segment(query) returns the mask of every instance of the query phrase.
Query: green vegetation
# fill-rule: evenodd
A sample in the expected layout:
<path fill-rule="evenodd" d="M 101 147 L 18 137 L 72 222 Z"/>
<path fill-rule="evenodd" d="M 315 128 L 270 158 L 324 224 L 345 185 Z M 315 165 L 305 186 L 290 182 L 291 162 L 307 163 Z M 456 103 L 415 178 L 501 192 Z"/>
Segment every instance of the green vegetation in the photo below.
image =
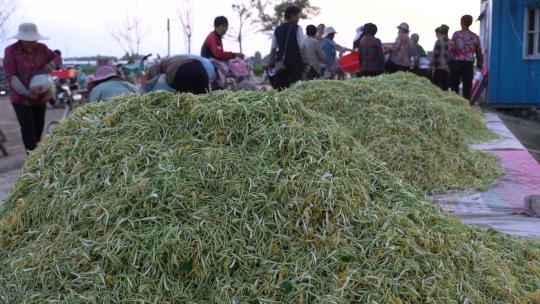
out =
<path fill-rule="evenodd" d="M 471 143 L 485 141 L 494 137 L 481 122 L 482 116 L 478 111 L 471 109 L 466 101 L 457 95 L 443 92 L 425 79 L 410 74 L 401 73 L 372 78 L 363 78 L 349 82 L 340 82 L 318 81 L 301 83 L 287 91 L 290 96 L 303 101 L 304 105 L 317 111 L 331 116 L 348 128 L 361 144 L 387 165 L 396 174 L 424 191 L 437 192 L 454 189 L 476 188 L 482 190 L 486 189 L 503 172 L 497 167 L 498 160 L 493 156 L 485 153 L 470 151 L 468 147 Z"/>
<path fill-rule="evenodd" d="M 434 138 L 449 135 L 439 125 L 452 129 L 452 145 L 460 146 L 481 134 L 458 132 L 464 119 L 480 119 L 466 108 L 453 105 L 457 100 L 447 103 L 423 97 L 423 91 L 399 101 L 408 92 L 384 92 L 401 81 L 414 83 L 417 79 L 398 75 L 385 77 L 394 84 L 372 89 L 381 79 L 368 79 L 350 83 L 319 82 L 299 85 L 287 92 L 216 92 L 201 96 L 154 93 L 143 97 L 130 95 L 105 103 L 87 105 L 79 109 L 49 135 L 28 160 L 10 196 L 0 211 L 0 298 L 2 302 L 163 303 L 536 303 L 540 301 L 540 244 L 465 225 L 426 201 L 419 191 L 401 179 L 404 173 L 381 161 L 383 155 L 374 152 L 385 142 L 370 146 L 361 140 L 363 132 L 375 140 L 378 134 L 394 134 L 410 123 L 419 126 L 406 128 L 422 139 L 426 131 Z M 324 86 L 325 90 L 316 91 L 332 107 L 349 103 L 345 97 L 323 94 L 334 89 L 350 97 L 372 94 L 361 107 L 372 114 L 372 122 L 400 119 L 395 128 L 361 131 L 345 119 L 335 120 L 337 111 L 323 113 L 309 109 L 318 102 L 308 91 Z M 418 100 L 415 121 L 408 106 L 400 117 L 392 105 Z M 393 153 L 397 144 L 404 151 L 410 147 L 395 136 L 386 149 Z M 418 148 L 429 152 L 429 146 Z"/>

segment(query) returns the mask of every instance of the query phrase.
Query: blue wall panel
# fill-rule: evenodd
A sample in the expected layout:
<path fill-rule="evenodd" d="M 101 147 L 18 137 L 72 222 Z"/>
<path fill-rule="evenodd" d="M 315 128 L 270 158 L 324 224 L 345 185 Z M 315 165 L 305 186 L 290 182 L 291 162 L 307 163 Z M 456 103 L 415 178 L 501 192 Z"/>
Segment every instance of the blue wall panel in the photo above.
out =
<path fill-rule="evenodd" d="M 540 60 L 534 60 L 524 59 L 523 42 L 524 37 L 525 15 L 526 4 L 529 0 L 492 0 L 491 19 L 492 30 L 489 69 L 490 67 L 490 78 L 487 98 L 490 104 L 503 107 L 522 106 L 540 106 Z"/>

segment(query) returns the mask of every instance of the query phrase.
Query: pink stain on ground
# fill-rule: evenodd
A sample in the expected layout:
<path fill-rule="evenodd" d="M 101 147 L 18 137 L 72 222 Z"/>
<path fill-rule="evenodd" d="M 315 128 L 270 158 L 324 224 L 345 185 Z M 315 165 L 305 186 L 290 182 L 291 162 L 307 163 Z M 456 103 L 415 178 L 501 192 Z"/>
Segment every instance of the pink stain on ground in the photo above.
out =
<path fill-rule="evenodd" d="M 527 150 L 490 150 L 489 152 L 498 156 L 501 160 L 500 165 L 505 170 L 505 174 L 494 186 L 490 191 L 483 195 L 490 198 L 485 200 L 492 207 L 497 208 L 521 209 L 526 210 L 524 206 L 524 198 L 530 195 L 540 195 L 540 165 L 530 154 Z"/>

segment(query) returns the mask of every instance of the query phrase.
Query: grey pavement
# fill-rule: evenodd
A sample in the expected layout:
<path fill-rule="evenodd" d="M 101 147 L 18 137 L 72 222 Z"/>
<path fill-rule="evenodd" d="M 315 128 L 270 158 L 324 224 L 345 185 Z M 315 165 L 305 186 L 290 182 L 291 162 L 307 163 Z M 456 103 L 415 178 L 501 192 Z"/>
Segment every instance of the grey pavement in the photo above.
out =
<path fill-rule="evenodd" d="M 0 97 L 0 127 L 7 139 L 7 140 L 4 144 L 9 154 L 7 157 L 0 154 L 0 206 L 12 187 L 18 174 L 26 159 L 26 154 L 22 140 L 19 126 L 12 106 L 7 97 Z M 48 109 L 46 116 L 46 125 L 52 120 L 58 120 L 62 115 L 64 109 Z"/>

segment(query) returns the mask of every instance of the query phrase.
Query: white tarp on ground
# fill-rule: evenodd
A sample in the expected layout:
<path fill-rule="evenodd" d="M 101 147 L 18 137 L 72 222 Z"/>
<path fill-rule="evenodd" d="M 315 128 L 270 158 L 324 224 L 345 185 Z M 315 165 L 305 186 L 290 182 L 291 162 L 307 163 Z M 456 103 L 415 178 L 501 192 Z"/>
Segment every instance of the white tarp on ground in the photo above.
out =
<path fill-rule="evenodd" d="M 472 145 L 471 148 L 475 150 L 489 151 L 490 150 L 527 150 L 516 137 L 512 133 L 506 126 L 497 114 L 491 113 L 486 113 L 485 115 L 484 124 L 494 133 L 500 137 L 500 139 L 485 143 Z"/>
<path fill-rule="evenodd" d="M 505 233 L 525 238 L 540 240 L 540 218 L 531 217 L 531 212 L 524 206 L 524 198 L 530 195 L 540 195 L 540 165 L 508 129 L 496 114 L 486 113 L 485 125 L 501 138 L 485 144 L 472 145 L 473 149 L 485 151 L 497 155 L 501 160 L 500 164 L 505 171 L 505 175 L 497 181 L 489 191 L 480 193 L 475 191 L 460 191 L 450 192 L 444 195 L 437 195 L 429 198 L 433 203 L 438 205 L 464 222 L 488 229 L 493 229 Z"/>

